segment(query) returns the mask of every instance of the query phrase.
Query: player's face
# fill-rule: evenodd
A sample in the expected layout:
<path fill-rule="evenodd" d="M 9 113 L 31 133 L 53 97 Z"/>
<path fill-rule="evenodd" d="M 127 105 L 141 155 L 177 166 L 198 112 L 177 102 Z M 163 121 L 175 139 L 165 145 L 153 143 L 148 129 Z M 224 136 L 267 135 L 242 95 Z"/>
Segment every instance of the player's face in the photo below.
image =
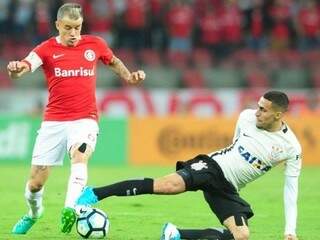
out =
<path fill-rule="evenodd" d="M 82 18 L 78 18 L 77 20 L 70 19 L 69 17 L 64 17 L 61 19 L 56 21 L 56 26 L 59 32 L 59 34 L 62 44 L 66 46 L 76 46 L 80 39 L 81 30 L 82 26 L 83 19 Z"/>
<path fill-rule="evenodd" d="M 262 97 L 261 97 L 258 103 L 258 107 L 256 111 L 256 126 L 261 129 L 269 130 L 273 130 L 276 123 L 278 123 L 279 118 L 280 120 L 280 115 L 281 113 L 274 108 L 272 106 L 272 102 Z"/>

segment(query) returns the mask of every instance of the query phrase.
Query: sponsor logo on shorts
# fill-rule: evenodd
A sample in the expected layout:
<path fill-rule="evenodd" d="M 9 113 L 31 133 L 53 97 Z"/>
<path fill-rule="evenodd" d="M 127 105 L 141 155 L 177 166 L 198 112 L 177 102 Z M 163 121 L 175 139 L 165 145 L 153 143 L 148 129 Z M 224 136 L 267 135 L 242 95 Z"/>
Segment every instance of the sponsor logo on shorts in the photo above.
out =
<path fill-rule="evenodd" d="M 88 133 L 88 139 L 93 142 L 97 139 L 96 138 L 95 135 L 90 133 L 89 135 Z"/>

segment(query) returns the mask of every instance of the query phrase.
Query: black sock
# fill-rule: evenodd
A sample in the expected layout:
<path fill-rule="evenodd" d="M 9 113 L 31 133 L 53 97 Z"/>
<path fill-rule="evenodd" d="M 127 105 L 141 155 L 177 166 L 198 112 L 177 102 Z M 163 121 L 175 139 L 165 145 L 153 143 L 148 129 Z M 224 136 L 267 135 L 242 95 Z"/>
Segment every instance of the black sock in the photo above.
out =
<path fill-rule="evenodd" d="M 154 180 L 149 178 L 146 178 L 142 179 L 128 180 L 109 185 L 97 188 L 93 188 L 93 191 L 97 197 L 99 201 L 107 197 L 114 196 L 128 196 L 146 194 L 152 194 L 153 192 L 153 184 Z"/>
<path fill-rule="evenodd" d="M 195 229 L 178 229 L 179 233 L 180 233 L 181 239 L 197 239 L 216 240 L 233 240 L 234 238 L 230 231 L 226 229 L 218 228 L 210 228 L 206 229 L 199 230 Z"/>

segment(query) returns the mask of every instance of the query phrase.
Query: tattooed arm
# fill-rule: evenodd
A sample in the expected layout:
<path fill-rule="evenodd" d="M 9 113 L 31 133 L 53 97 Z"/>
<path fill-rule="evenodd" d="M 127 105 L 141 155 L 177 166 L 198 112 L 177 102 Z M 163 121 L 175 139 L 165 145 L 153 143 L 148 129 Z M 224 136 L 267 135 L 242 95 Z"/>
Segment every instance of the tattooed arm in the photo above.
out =
<path fill-rule="evenodd" d="M 114 56 L 113 57 L 110 63 L 109 67 L 118 75 L 128 83 L 131 84 L 136 84 L 144 80 L 145 79 L 145 75 L 144 71 L 140 70 L 139 70 L 135 72 L 130 72 L 120 59 Z"/>

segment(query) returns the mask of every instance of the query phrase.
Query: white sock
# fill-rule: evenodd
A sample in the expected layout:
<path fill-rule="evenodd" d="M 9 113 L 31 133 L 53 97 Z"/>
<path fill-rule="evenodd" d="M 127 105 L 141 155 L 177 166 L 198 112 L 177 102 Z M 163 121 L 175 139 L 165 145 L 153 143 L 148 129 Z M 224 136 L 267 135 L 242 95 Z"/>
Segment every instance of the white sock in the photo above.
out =
<path fill-rule="evenodd" d="M 42 204 L 43 200 L 43 196 L 44 188 L 37 192 L 32 192 L 30 191 L 28 186 L 28 182 L 27 182 L 25 190 L 25 196 L 29 209 L 28 215 L 33 218 L 38 218 L 41 214 L 43 210 L 43 206 Z"/>
<path fill-rule="evenodd" d="M 75 208 L 75 203 L 78 198 L 80 195 L 87 182 L 88 175 L 87 172 L 87 164 L 83 163 L 76 163 L 71 165 L 71 171 L 69 179 L 68 186 L 65 203 L 65 207 Z"/>

